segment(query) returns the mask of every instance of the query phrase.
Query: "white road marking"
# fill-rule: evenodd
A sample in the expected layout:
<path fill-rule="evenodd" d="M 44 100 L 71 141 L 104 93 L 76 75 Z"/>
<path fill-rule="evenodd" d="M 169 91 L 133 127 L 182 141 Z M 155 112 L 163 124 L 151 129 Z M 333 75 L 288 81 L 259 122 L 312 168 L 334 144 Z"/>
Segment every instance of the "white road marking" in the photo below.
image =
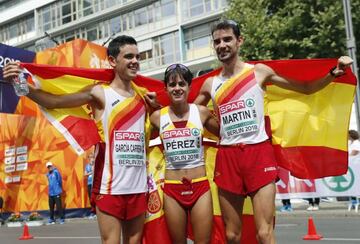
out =
<path fill-rule="evenodd" d="M 360 241 L 360 238 L 322 238 L 321 240 L 337 241 Z"/>
<path fill-rule="evenodd" d="M 276 223 L 275 228 L 278 227 L 291 227 L 298 226 L 298 224 L 277 224 Z"/>
<path fill-rule="evenodd" d="M 45 236 L 41 237 L 34 237 L 34 239 L 100 239 L 100 236 L 90 237 L 73 236 L 75 237 L 68 236 L 66 237 L 67 236 L 53 237 L 54 236 L 48 237 L 44 237 Z"/>

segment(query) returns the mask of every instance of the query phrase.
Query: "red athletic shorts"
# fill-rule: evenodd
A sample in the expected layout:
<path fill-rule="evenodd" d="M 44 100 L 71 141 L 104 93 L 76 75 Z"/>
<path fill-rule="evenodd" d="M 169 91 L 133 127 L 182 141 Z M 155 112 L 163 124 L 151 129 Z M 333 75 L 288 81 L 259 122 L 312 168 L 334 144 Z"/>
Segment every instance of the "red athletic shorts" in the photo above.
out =
<path fill-rule="evenodd" d="M 187 209 L 191 209 L 195 204 L 200 197 L 208 191 L 210 190 L 210 186 L 207 177 L 201 177 L 201 178 L 190 180 L 185 178 L 181 181 L 171 180 L 165 180 L 165 183 L 163 187 L 163 192 L 168 196 L 176 200 L 183 208 Z"/>
<path fill-rule="evenodd" d="M 233 146 L 219 146 L 216 158 L 214 180 L 218 187 L 224 190 L 241 195 L 247 195 L 276 180 L 278 175 L 278 169 L 272 145 L 269 140 L 257 144 L 253 144 Z"/>
<path fill-rule="evenodd" d="M 147 207 L 147 202 L 146 193 L 131 194 L 123 195 L 96 194 L 94 192 L 92 195 L 92 205 L 96 205 L 101 211 L 111 215 L 121 220 L 129 220 L 138 216 L 146 211 Z"/>

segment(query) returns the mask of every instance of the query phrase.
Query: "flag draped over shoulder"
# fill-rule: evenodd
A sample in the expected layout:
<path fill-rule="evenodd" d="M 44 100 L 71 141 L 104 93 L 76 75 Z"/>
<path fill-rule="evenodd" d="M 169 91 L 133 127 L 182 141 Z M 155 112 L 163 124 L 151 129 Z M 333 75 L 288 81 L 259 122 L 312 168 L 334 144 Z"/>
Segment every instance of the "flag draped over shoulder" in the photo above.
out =
<path fill-rule="evenodd" d="M 74 68 L 35 64 L 27 63 L 21 65 L 31 74 L 32 80 L 36 87 L 40 88 L 44 91 L 58 95 L 73 93 L 79 91 L 97 83 L 106 82 L 110 82 L 114 77 L 113 69 L 94 69 Z M 81 154 L 95 144 L 99 142 L 100 138 L 97 132 L 97 128 L 92 117 L 92 113 L 89 105 L 85 105 L 81 107 L 56 109 L 50 109 L 42 108 L 42 111 L 45 116 L 64 136 L 78 154 Z M 151 86 L 150 91 L 157 89 L 163 88 L 162 83 L 152 79 L 139 76 L 137 83 L 144 87 L 148 87 L 143 85 L 145 79 L 148 86 Z M 141 95 L 145 93 L 147 89 L 141 89 L 140 86 L 135 86 L 136 91 Z"/>
<path fill-rule="evenodd" d="M 265 111 L 271 122 L 272 139 L 279 165 L 287 169 L 295 176 L 299 178 L 316 178 L 333 175 L 339 175 L 345 173 L 347 169 L 347 137 L 351 108 L 355 92 L 356 80 L 349 68 L 345 75 L 338 78 L 326 87 L 318 92 L 308 95 L 282 89 L 272 85 L 267 85 L 265 100 Z M 110 82 L 113 78 L 113 71 L 109 69 L 87 69 L 56 67 L 44 65 L 24 64 L 22 65 L 36 78 L 34 82 L 45 91 L 56 94 L 65 94 L 78 91 L 97 82 Z M 84 106 L 80 108 L 48 110 L 44 109 L 46 116 L 62 133 L 75 148 L 79 152 L 95 143 L 99 139 L 96 132 L 96 128 L 90 117 L 90 109 Z M 260 61 L 273 68 L 281 76 L 307 83 L 325 76 L 336 63 L 336 59 L 315 59 L 313 60 L 298 60 Z M 164 105 L 168 105 L 168 98 L 164 91 L 163 82 L 139 75 L 134 81 L 137 86 L 144 87 L 148 90 L 157 92 L 159 102 Z M 190 102 L 195 99 L 205 79 L 220 73 L 219 69 L 205 75 L 194 79 L 189 97 Z"/>

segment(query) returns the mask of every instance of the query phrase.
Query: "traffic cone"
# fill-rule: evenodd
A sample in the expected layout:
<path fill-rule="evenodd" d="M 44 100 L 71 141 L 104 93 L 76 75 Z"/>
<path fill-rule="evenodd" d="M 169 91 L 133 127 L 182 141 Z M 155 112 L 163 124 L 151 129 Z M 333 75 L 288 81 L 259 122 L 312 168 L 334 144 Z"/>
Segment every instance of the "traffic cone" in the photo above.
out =
<path fill-rule="evenodd" d="M 18 239 L 21 240 L 26 240 L 33 239 L 34 237 L 30 235 L 29 230 L 29 229 L 26 223 L 24 225 L 23 231 L 23 235 Z"/>
<path fill-rule="evenodd" d="M 308 234 L 303 237 L 303 240 L 319 240 L 323 238 L 323 236 L 319 234 L 317 234 L 315 225 L 313 220 L 312 217 L 309 217 L 308 222 Z"/>

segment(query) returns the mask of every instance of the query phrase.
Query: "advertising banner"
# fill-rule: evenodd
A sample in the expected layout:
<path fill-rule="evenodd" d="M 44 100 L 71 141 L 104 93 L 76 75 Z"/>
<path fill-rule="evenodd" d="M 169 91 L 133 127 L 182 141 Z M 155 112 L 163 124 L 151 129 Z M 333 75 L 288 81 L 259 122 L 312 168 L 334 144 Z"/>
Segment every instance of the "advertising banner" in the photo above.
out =
<path fill-rule="evenodd" d="M 350 161 L 348 170 L 346 174 L 338 176 L 334 176 L 317 179 L 299 179 L 293 176 L 287 170 L 280 168 L 280 179 L 277 183 L 277 193 L 276 198 L 279 199 L 311 198 L 316 197 L 337 197 L 356 196 L 360 196 L 360 161 Z"/>
<path fill-rule="evenodd" d="M 52 126 L 50 122 L 44 116 L 39 107 L 27 97 L 17 97 L 9 84 L 1 83 L 1 94 L 3 112 L 7 112 L 15 114 L 0 114 L 0 194 L 4 199 L 4 212 L 48 210 L 48 182 L 46 177 L 47 169 L 45 165 L 47 161 L 51 161 L 61 174 L 63 179 L 63 202 L 67 210 L 85 208 L 90 206 L 87 191 L 87 179 L 84 175 L 85 166 L 88 162 L 88 155 L 92 153 L 93 147 L 79 156 L 60 132 Z M 42 64 L 54 64 L 68 67 L 91 68 L 98 68 L 107 65 L 106 48 L 83 40 L 75 40 L 56 47 L 37 53 L 35 61 Z M 2 66 L 9 61 L 33 62 L 36 53 L 0 44 L 0 60 Z M 12 105 L 10 110 L 8 104 Z"/>
<path fill-rule="evenodd" d="M 15 94 L 14 90 L 11 84 L 3 82 L 3 67 L 11 61 L 14 62 L 33 62 L 36 53 L 3 44 L 0 43 L 0 113 L 13 113 L 17 105 L 19 98 Z"/>

